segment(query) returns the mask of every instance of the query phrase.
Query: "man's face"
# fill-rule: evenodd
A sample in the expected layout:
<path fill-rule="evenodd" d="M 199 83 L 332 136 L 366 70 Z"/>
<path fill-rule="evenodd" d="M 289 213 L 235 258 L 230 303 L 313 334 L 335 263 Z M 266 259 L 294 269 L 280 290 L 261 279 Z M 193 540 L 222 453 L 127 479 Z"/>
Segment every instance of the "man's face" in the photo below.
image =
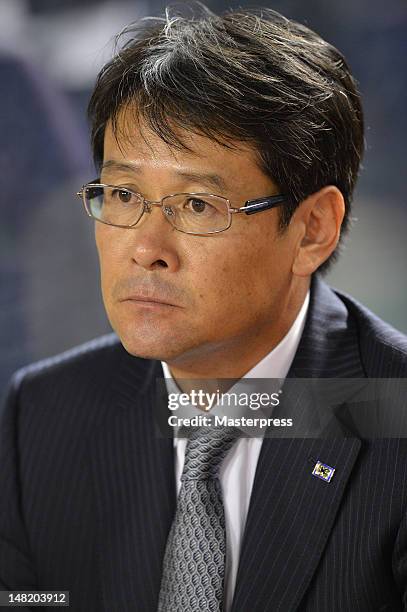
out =
<path fill-rule="evenodd" d="M 282 236 L 278 234 L 278 211 L 274 209 L 248 216 L 241 214 L 233 215 L 231 228 L 221 233 L 209 236 L 186 235 L 172 227 L 159 207 L 154 207 L 132 228 L 119 228 L 99 223 L 95 224 L 96 240 L 100 261 L 103 299 L 110 322 L 128 352 L 141 357 L 161 359 L 174 364 L 246 350 L 249 339 L 257 338 L 267 343 L 282 324 L 292 281 L 291 268 L 295 247 L 289 228 Z M 242 206 L 246 200 L 278 193 L 277 186 L 258 168 L 254 151 L 242 145 L 239 151 L 227 149 L 204 137 L 187 133 L 180 135 L 194 152 L 180 151 L 170 147 L 144 126 L 142 135 L 139 128 L 131 126 L 123 114 L 121 132 L 126 133 L 131 137 L 116 139 L 109 124 L 106 129 L 101 183 L 125 186 L 154 201 L 167 195 L 182 192 L 205 192 L 227 197 L 233 207 Z"/>

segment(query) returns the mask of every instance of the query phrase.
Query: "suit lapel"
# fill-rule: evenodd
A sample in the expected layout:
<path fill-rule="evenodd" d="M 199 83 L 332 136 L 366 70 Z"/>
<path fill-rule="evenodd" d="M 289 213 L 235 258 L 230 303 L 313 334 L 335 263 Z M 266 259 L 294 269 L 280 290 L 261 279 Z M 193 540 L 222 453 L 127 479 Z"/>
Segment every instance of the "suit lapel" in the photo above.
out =
<path fill-rule="evenodd" d="M 111 389 L 111 396 L 107 398 L 106 415 L 102 425 L 92 438 L 91 452 L 98 533 L 98 543 L 103 609 L 107 612 L 113 611 L 155 610 L 160 585 L 162 559 L 168 534 L 175 510 L 175 489 L 173 443 L 169 430 L 163 433 L 157 425 L 157 411 L 166 409 L 165 402 L 157 402 L 155 376 L 163 376 L 159 362 L 143 361 L 130 356 L 123 349 L 114 382 Z"/>
<path fill-rule="evenodd" d="M 342 438 L 321 440 L 305 439 L 264 439 L 256 474 L 243 543 L 232 611 L 250 610 L 265 612 L 280 610 L 291 612 L 296 610 L 316 569 L 331 529 L 349 477 L 361 444 L 359 440 Z M 336 469 L 330 483 L 320 480 L 311 474 L 317 459 Z"/>
<path fill-rule="evenodd" d="M 264 438 L 257 467 L 241 551 L 232 611 L 251 610 L 261 612 L 280 610 L 291 612 L 297 610 L 321 558 L 361 445 L 361 441 L 343 428 L 337 419 L 332 419 L 327 423 L 330 438 Z M 310 305 L 303 334 L 289 374 L 287 378 L 365 378 L 360 362 L 357 331 L 342 301 L 316 277 L 312 282 Z M 295 419 L 302 420 L 308 432 L 317 427 L 312 402 L 308 396 L 299 400 L 292 395 L 280 407 L 281 411 L 289 405 L 293 412 L 286 411 L 284 416 L 295 415 Z M 318 460 L 334 468 L 335 472 L 329 483 L 312 475 L 313 468 Z"/>

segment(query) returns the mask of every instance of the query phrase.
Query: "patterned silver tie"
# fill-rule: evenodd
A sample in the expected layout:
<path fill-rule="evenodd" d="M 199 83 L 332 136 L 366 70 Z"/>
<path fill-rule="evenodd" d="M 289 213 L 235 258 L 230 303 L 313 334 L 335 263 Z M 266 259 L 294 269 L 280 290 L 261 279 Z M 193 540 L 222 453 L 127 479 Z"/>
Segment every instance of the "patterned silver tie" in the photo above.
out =
<path fill-rule="evenodd" d="M 170 531 L 164 557 L 163 572 L 157 612 L 221 612 L 223 605 L 226 546 L 225 518 L 220 483 L 218 477 L 220 464 L 241 432 L 235 428 L 216 428 L 202 427 L 191 430 L 186 448 L 185 459 L 175 517 Z"/>

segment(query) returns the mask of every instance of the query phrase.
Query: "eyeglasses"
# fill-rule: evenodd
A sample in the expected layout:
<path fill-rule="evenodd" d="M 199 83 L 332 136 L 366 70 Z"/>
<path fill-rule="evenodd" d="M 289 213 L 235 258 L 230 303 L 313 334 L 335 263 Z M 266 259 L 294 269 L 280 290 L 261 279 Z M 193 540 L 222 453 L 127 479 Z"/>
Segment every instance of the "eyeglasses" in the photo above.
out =
<path fill-rule="evenodd" d="M 184 233 L 196 235 L 209 235 L 225 231 L 230 227 L 233 214 L 243 213 L 250 215 L 279 206 L 285 201 L 285 196 L 280 194 L 246 201 L 243 207 L 237 208 L 231 207 L 228 199 L 216 195 L 204 193 L 179 193 L 166 196 L 158 201 L 148 201 L 142 195 L 122 186 L 102 184 L 96 181 L 83 186 L 77 194 L 82 200 L 87 214 L 94 219 L 105 224 L 125 228 L 132 228 L 139 222 L 144 213 L 150 213 L 153 206 L 160 206 L 167 221 L 177 230 Z"/>

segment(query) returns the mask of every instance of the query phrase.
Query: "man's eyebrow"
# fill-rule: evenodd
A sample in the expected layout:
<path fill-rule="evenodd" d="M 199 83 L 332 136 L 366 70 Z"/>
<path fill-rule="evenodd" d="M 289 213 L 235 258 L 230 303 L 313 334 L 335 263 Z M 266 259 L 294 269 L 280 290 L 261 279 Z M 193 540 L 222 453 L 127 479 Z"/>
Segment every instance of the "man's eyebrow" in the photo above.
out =
<path fill-rule="evenodd" d="M 115 170 L 128 172 L 129 171 L 134 172 L 136 173 L 140 171 L 140 168 L 135 164 L 126 163 L 122 162 L 118 162 L 113 160 L 107 160 L 102 164 L 101 168 L 101 172 L 102 170 L 111 168 Z"/>
<path fill-rule="evenodd" d="M 199 173 L 182 171 L 178 171 L 177 175 L 183 178 L 192 182 L 198 182 L 206 184 L 212 188 L 219 189 L 226 192 L 227 187 L 226 183 L 223 178 L 219 175 L 215 173 Z"/>
<path fill-rule="evenodd" d="M 182 171 L 175 171 L 175 174 L 181 178 L 191 181 L 195 181 L 205 183 L 212 188 L 219 189 L 223 191 L 227 190 L 227 185 L 224 179 L 219 175 L 215 173 L 206 173 Z M 108 160 L 101 165 L 101 170 L 110 169 L 127 172 L 132 172 L 139 175 L 142 171 L 141 167 L 137 164 L 133 163 L 120 162 L 113 160 Z"/>

